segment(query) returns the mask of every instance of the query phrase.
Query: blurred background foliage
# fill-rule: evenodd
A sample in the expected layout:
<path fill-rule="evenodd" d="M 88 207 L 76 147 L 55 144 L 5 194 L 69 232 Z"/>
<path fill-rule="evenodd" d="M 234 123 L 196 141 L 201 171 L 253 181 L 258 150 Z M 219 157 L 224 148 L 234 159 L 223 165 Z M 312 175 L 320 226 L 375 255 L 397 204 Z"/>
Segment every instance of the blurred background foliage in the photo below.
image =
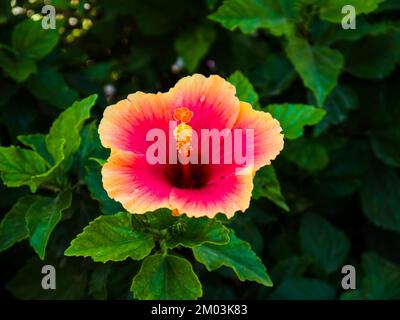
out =
<path fill-rule="evenodd" d="M 120 206 L 108 199 L 100 184 L 99 165 L 85 162 L 85 156 L 103 154 L 96 136 L 96 126 L 106 106 L 138 90 L 148 92 L 167 91 L 180 77 L 197 72 L 207 75 L 216 73 L 246 87 L 247 99 L 257 107 L 274 113 L 274 104 L 287 103 L 292 110 L 287 120 L 290 126 L 301 118 L 304 124 L 313 125 L 319 121 L 300 105 L 313 105 L 327 112 L 317 125 L 291 131 L 283 152 L 274 163 L 256 176 L 251 208 L 232 223 L 239 236 L 248 241 L 267 267 L 274 283 L 272 289 L 237 280 L 231 271 L 223 268 L 212 274 L 196 264 L 196 270 L 203 284 L 204 298 L 261 299 L 387 299 L 400 298 L 400 71 L 400 0 L 345 1 L 337 0 L 169 0 L 105 0 L 53 0 L 57 15 L 57 30 L 42 30 L 39 21 L 43 1 L 0 0 L 0 145 L 20 144 L 16 136 L 31 133 L 46 133 L 54 119 L 75 100 L 97 93 L 99 97 L 92 111 L 93 120 L 82 131 L 82 143 L 70 173 L 72 180 L 77 183 L 72 206 L 63 213 L 62 222 L 55 228 L 48 243 L 45 262 L 57 266 L 57 297 L 38 287 L 42 263 L 30 248 L 28 242 L 21 242 L 0 254 L 1 272 L 1 296 L 22 298 L 111 299 L 131 298 L 129 291 L 132 277 L 137 271 L 137 261 L 97 264 L 87 259 L 67 258 L 62 254 L 70 241 L 97 215 L 119 212 Z M 27 187 L 10 188 L 0 185 L 0 209 L 3 216 L 21 196 L 29 194 Z M 357 30 L 343 30 L 340 26 L 342 5 L 353 3 L 357 10 Z M 341 287 L 341 266 L 353 264 L 357 271 L 357 290 L 345 292 Z"/>

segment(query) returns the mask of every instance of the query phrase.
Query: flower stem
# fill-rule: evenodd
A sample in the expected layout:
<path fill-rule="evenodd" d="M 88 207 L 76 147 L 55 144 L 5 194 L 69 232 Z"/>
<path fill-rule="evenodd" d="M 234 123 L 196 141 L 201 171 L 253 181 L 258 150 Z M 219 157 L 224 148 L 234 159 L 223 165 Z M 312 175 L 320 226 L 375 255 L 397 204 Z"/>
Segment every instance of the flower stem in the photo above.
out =
<path fill-rule="evenodd" d="M 165 239 L 164 239 L 160 241 L 160 244 L 161 252 L 163 256 L 167 255 L 168 248 L 167 247 Z"/>

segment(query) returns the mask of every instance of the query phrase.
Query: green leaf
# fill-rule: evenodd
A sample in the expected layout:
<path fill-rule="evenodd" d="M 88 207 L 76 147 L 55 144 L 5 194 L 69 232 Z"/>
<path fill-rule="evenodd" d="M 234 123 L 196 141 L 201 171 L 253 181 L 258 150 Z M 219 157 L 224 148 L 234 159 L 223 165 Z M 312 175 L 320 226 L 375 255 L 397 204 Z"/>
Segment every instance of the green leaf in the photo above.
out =
<path fill-rule="evenodd" d="M 106 300 L 107 298 L 107 281 L 109 276 L 111 272 L 111 266 L 106 264 L 107 265 L 97 265 L 95 270 L 93 271 L 89 280 L 88 286 L 88 290 L 91 295 L 97 300 Z"/>
<path fill-rule="evenodd" d="M 99 136 L 96 121 L 92 121 L 84 126 L 81 132 L 81 142 L 79 148 L 74 157 L 73 170 L 81 177 L 86 175 L 86 166 L 94 164 L 93 158 L 107 159 L 109 156 L 109 151 L 102 147 Z M 101 160 L 105 162 L 100 164 L 100 168 L 107 160 Z"/>
<path fill-rule="evenodd" d="M 105 159 L 98 158 L 94 157 L 90 157 L 89 160 L 93 161 L 99 165 L 102 166 L 108 161 Z"/>
<path fill-rule="evenodd" d="M 356 42 L 346 43 L 346 46 L 342 50 L 346 57 L 346 63 L 345 70 L 358 77 L 368 79 L 383 79 L 392 73 L 395 69 L 397 64 L 400 60 L 398 53 L 400 50 L 400 32 L 393 32 L 380 35 L 366 37 Z M 364 49 L 368 47 L 368 51 Z"/>
<path fill-rule="evenodd" d="M 262 59 L 262 63 L 259 65 L 257 65 L 250 75 L 251 82 L 253 83 L 256 88 L 260 88 L 259 90 L 261 95 L 274 96 L 280 95 L 284 91 L 289 87 L 296 75 L 296 73 L 290 61 L 286 57 L 285 55 L 277 54 L 270 54 L 264 59 Z"/>
<path fill-rule="evenodd" d="M 400 266 L 392 262 L 373 252 L 365 252 L 362 256 L 362 278 L 357 277 L 357 289 L 345 292 L 341 295 L 340 299 L 345 300 L 398 300 L 400 297 Z"/>
<path fill-rule="evenodd" d="M 197 68 L 200 62 L 208 52 L 211 46 L 215 39 L 215 30 L 207 26 L 197 26 L 195 29 L 186 31 L 177 37 L 175 41 L 175 49 L 178 55 L 182 57 L 185 65 L 187 69 L 190 73 L 194 72 Z"/>
<path fill-rule="evenodd" d="M 26 215 L 26 219 L 27 227 L 29 232 L 30 244 L 38 255 L 43 260 L 45 256 L 45 252 L 48 241 L 53 230 L 61 219 L 64 210 L 70 207 L 72 198 L 72 195 L 70 191 L 60 193 L 56 198 L 45 197 L 43 196 L 38 196 L 35 201 L 29 209 Z"/>
<path fill-rule="evenodd" d="M 361 143 L 357 140 L 351 140 L 335 152 L 330 155 L 330 164 L 321 174 L 318 182 L 316 188 L 320 190 L 326 196 L 331 198 L 348 196 L 355 192 L 361 185 L 361 180 L 363 175 L 368 169 L 368 162 L 360 162 L 359 159 L 367 159 L 369 152 L 367 143 Z"/>
<path fill-rule="evenodd" d="M 17 139 L 26 146 L 30 147 L 31 149 L 37 153 L 44 159 L 49 163 L 52 163 L 52 158 L 50 154 L 48 153 L 45 140 L 46 140 L 46 135 L 42 134 L 29 134 L 27 135 L 23 135 L 17 136 Z"/>
<path fill-rule="evenodd" d="M 284 281 L 276 290 L 273 295 L 273 299 L 298 300 L 331 300 L 335 298 L 336 294 L 335 290 L 327 283 L 323 281 L 315 279 L 299 277 L 294 278 L 289 278 Z"/>
<path fill-rule="evenodd" d="M 328 274 L 333 272 L 343 265 L 348 255 L 350 248 L 350 243 L 345 233 L 339 230 L 321 216 L 309 214 L 303 217 L 300 229 L 300 236 L 301 242 L 304 252 L 313 258 L 317 263 Z"/>
<path fill-rule="evenodd" d="M 231 230 L 229 243 L 224 245 L 215 245 L 206 243 L 192 248 L 196 260 L 205 265 L 208 270 L 212 271 L 221 267 L 224 266 L 232 268 L 241 281 L 249 280 L 250 281 L 255 281 L 265 286 L 272 286 L 272 282 L 266 271 L 265 267 L 261 261 L 252 250 L 249 244 L 246 242 L 237 238 Z"/>
<path fill-rule="evenodd" d="M 279 261 L 274 267 L 271 271 L 271 277 L 275 283 L 282 282 L 286 279 L 290 278 L 299 277 L 303 275 L 309 267 L 311 263 L 311 259 L 307 256 L 291 256 Z"/>
<path fill-rule="evenodd" d="M 131 215 L 124 212 L 111 216 L 101 216 L 92 221 L 71 243 L 70 247 L 65 252 L 65 256 L 77 256 L 90 257 L 97 262 L 118 261 L 122 261 L 129 257 L 135 260 L 140 260 L 149 255 L 154 246 L 154 241 L 151 235 L 137 231 L 132 230 Z"/>
<path fill-rule="evenodd" d="M 57 163 L 61 157 L 59 150 L 61 140 L 65 140 L 65 144 L 63 150 L 64 159 L 69 159 L 78 149 L 81 141 L 80 132 L 84 123 L 90 116 L 90 111 L 97 99 L 97 95 L 92 95 L 80 101 L 76 101 L 57 118 L 51 127 L 50 131 L 46 138 L 46 145 L 49 152 Z"/>
<path fill-rule="evenodd" d="M 11 13 L 11 4 L 7 1 L 2 1 L 0 4 L 0 24 L 2 24 L 6 23 L 8 19 L 12 16 Z"/>
<path fill-rule="evenodd" d="M 362 263 L 364 274 L 362 281 L 361 287 L 359 291 L 364 299 L 400 299 L 400 267 L 397 265 L 372 252 L 363 253 L 362 259 Z"/>
<path fill-rule="evenodd" d="M 400 126 L 396 125 L 391 127 L 386 127 L 382 129 L 375 129 L 370 132 L 369 136 L 371 145 L 375 155 L 385 163 L 390 166 L 399 167 L 400 165 L 400 153 L 399 149 L 400 143 Z"/>
<path fill-rule="evenodd" d="M 35 21 L 28 19 L 16 25 L 12 34 L 12 43 L 13 49 L 27 57 L 36 60 L 41 59 L 53 50 L 57 43 L 59 38 L 57 30 L 43 29 L 40 21 Z"/>
<path fill-rule="evenodd" d="M 48 259 L 44 262 L 35 257 L 28 260 L 26 264 L 20 269 L 18 271 L 14 278 L 7 284 L 7 288 L 16 298 L 21 299 L 34 300 L 32 299 L 43 300 L 63 300 L 82 299 L 87 298 L 85 291 L 87 280 L 87 273 L 82 265 L 68 259 L 62 259 L 61 262 L 53 258 Z M 44 290 L 41 284 L 44 276 L 41 271 L 45 264 L 52 265 L 56 268 L 56 289 Z"/>
<path fill-rule="evenodd" d="M 259 101 L 258 103 L 259 98 L 258 95 L 250 81 L 239 71 L 235 71 L 234 73 L 229 76 L 227 80 L 236 87 L 236 95 L 239 99 L 240 101 L 244 101 L 249 103 L 254 107 L 252 108 L 257 108 Z"/>
<path fill-rule="evenodd" d="M 252 196 L 255 200 L 265 197 L 267 198 L 284 210 L 288 211 L 290 210 L 287 204 L 286 204 L 284 196 L 282 194 L 279 181 L 276 175 L 274 167 L 271 164 L 258 170 L 254 179 L 254 186 Z"/>
<path fill-rule="evenodd" d="M 114 200 L 108 197 L 107 193 L 103 188 L 101 172 L 101 167 L 93 161 L 86 166 L 86 172 L 85 181 L 90 192 L 91 197 L 99 202 L 101 211 L 105 214 L 114 214 L 123 211 L 122 205 Z"/>
<path fill-rule="evenodd" d="M 167 240 L 167 245 L 170 249 L 181 245 L 185 247 L 191 248 L 197 245 L 205 243 L 210 243 L 220 245 L 229 243 L 229 230 L 224 226 L 218 220 L 206 218 L 189 218 L 183 220 L 183 226 L 184 230 L 180 232 L 178 231 L 172 233 L 171 238 Z"/>
<path fill-rule="evenodd" d="M 372 12 L 378 8 L 379 4 L 385 0 L 350 0 L 352 1 L 346 0 L 320 0 L 320 11 L 319 9 L 321 19 L 336 23 L 340 23 L 346 14 L 342 14 L 342 8 L 346 5 L 352 5 L 355 9 L 356 15 L 365 14 Z"/>
<path fill-rule="evenodd" d="M 32 178 L 47 171 L 48 166 L 45 160 L 40 155 L 33 151 L 13 146 L 8 147 L 0 147 L 0 168 L 2 180 L 7 187 L 17 187 L 25 185 L 29 186 L 33 193 L 37 190 L 38 185 Z"/>
<path fill-rule="evenodd" d="M 64 109 L 78 99 L 78 94 L 75 90 L 71 89 L 65 81 L 61 74 L 57 72 L 54 68 L 49 67 L 45 67 L 41 69 L 40 68 L 39 73 L 29 78 L 26 84 L 26 88 L 38 99 L 46 102 L 60 109 Z"/>
<path fill-rule="evenodd" d="M 343 66 L 344 62 L 343 56 L 339 51 L 322 46 L 311 46 L 305 39 L 294 37 L 290 37 L 286 47 L 286 52 L 303 81 L 304 85 L 308 88 L 312 90 L 317 100 L 318 106 L 323 106 L 325 99 L 334 87 L 336 86 L 338 77 Z"/>
<path fill-rule="evenodd" d="M 139 271 L 133 280 L 131 288 L 135 298 L 143 300 L 191 300 L 196 299 L 202 296 L 202 292 L 201 283 L 194 272 L 190 262 L 183 258 L 172 255 L 164 255 L 158 254 L 145 258 Z"/>
<path fill-rule="evenodd" d="M 54 163 L 48 170 L 41 174 L 32 177 L 32 181 L 38 186 L 46 182 L 50 182 L 55 183 L 57 188 L 63 188 L 67 187 L 67 183 L 68 179 L 64 174 L 61 167 L 60 167 L 63 162 L 65 158 L 63 154 L 63 151 L 65 143 L 65 139 L 61 139 L 58 146 L 58 153 L 57 162 L 51 161 L 51 163 Z"/>
<path fill-rule="evenodd" d="M 220 23 L 224 27 L 231 30 L 238 28 L 244 33 L 252 33 L 259 28 L 267 28 L 272 34 L 277 36 L 294 34 L 294 22 L 299 18 L 298 10 L 298 6 L 289 0 L 225 0 L 215 13 L 209 16 L 210 19 Z"/>
<path fill-rule="evenodd" d="M 317 125 L 314 131 L 317 135 L 321 133 L 326 130 L 329 126 L 333 125 L 337 125 L 344 122 L 347 118 L 349 112 L 357 108 L 358 106 L 358 98 L 356 94 L 353 90 L 348 87 L 342 85 L 338 85 L 331 93 L 328 97 L 324 105 L 325 111 L 326 109 L 326 114 L 323 118 Z"/>
<path fill-rule="evenodd" d="M 28 237 L 28 230 L 26 226 L 25 216 L 29 209 L 38 197 L 32 196 L 26 196 L 19 199 L 14 205 L 9 212 L 5 215 L 0 224 L 0 252 L 4 251 L 16 243 Z"/>
<path fill-rule="evenodd" d="M 144 215 L 146 223 L 151 227 L 159 230 L 166 229 L 171 227 L 179 221 L 178 217 L 173 215 L 171 210 L 166 208 L 162 208 L 152 212 L 149 212 Z M 142 215 L 133 215 L 138 217 L 142 217 Z"/>
<path fill-rule="evenodd" d="M 31 58 L 22 56 L 20 54 L 16 53 L 10 48 L 8 48 L 7 53 L 0 45 L 0 67 L 4 70 L 5 74 L 12 78 L 17 82 L 21 82 L 26 80 L 30 75 L 37 72 L 37 67 L 35 63 Z"/>
<path fill-rule="evenodd" d="M 296 139 L 302 136 L 304 132 L 304 127 L 307 125 L 314 125 L 318 123 L 323 117 L 327 113 L 323 110 L 310 105 L 296 104 L 291 104 L 287 103 L 285 104 L 275 104 L 267 106 L 267 111 L 276 119 L 279 121 L 286 139 Z"/>
<path fill-rule="evenodd" d="M 295 163 L 300 167 L 308 170 L 312 172 L 321 170 L 327 166 L 329 162 L 329 158 L 328 153 L 324 145 L 313 139 L 307 139 L 301 138 L 301 139 L 294 141 L 290 143 L 286 143 L 283 155 L 289 160 Z"/>
<path fill-rule="evenodd" d="M 237 237 L 249 243 L 252 249 L 257 255 L 261 255 L 263 252 L 264 243 L 264 239 L 263 235 L 261 231 L 261 227 L 260 223 L 263 223 L 262 219 L 265 219 L 268 223 L 272 222 L 275 217 L 273 214 L 269 217 L 265 210 L 258 208 L 260 210 L 259 214 L 263 215 L 260 218 L 254 216 L 257 214 L 257 206 L 254 205 L 246 211 L 246 216 L 244 217 L 241 216 L 234 220 L 230 226 L 235 232 Z M 250 214 L 253 217 L 249 217 Z"/>
<path fill-rule="evenodd" d="M 400 232 L 400 178 L 394 170 L 386 166 L 374 163 L 365 174 L 361 187 L 360 194 L 363 211 L 369 221 L 376 225 L 385 229 Z"/>
<path fill-rule="evenodd" d="M 356 29 L 348 30 L 342 28 L 338 28 L 337 25 L 321 21 L 318 28 L 315 29 L 316 33 L 314 39 L 315 37 L 315 42 L 321 43 L 325 45 L 330 45 L 337 42 L 342 41 L 357 41 L 368 35 L 372 36 L 376 36 L 381 35 L 398 30 L 399 26 L 398 22 L 390 20 L 376 22 L 372 22 L 368 20 L 363 17 L 358 17 L 356 21 Z M 348 46 L 352 43 L 347 42 Z"/>

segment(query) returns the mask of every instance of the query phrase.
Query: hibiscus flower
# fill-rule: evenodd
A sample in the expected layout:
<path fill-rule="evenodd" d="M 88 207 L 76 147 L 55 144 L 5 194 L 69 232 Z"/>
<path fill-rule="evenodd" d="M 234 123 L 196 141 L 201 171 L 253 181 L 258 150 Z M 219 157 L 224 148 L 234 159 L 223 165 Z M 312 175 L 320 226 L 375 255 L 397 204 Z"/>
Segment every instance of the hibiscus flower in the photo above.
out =
<path fill-rule="evenodd" d="M 207 216 L 211 218 L 220 212 L 231 218 L 236 211 L 245 211 L 249 206 L 253 185 L 253 178 L 256 171 L 271 162 L 283 148 L 283 136 L 279 122 L 268 113 L 254 110 L 250 104 L 239 100 L 235 95 L 236 91 L 234 86 L 219 76 L 213 75 L 207 78 L 202 75 L 197 74 L 180 79 L 172 89 L 165 93 L 150 94 L 137 92 L 106 108 L 99 127 L 99 134 L 103 146 L 111 149 L 111 155 L 102 168 L 103 185 L 109 196 L 122 204 L 127 211 L 137 214 L 149 212 L 162 208 L 169 208 L 176 214 L 185 214 L 190 217 Z M 159 155 L 165 162 L 149 162 L 149 150 L 154 150 L 155 139 L 149 139 L 149 133 L 155 129 L 165 133 L 170 138 L 172 129 L 172 139 L 157 141 L 166 147 L 158 153 L 166 151 L 166 155 Z M 246 161 L 229 160 L 225 152 L 231 145 L 234 153 L 252 150 L 251 154 L 245 154 Z M 235 147 L 238 141 L 226 143 L 226 134 L 237 132 L 252 132 L 251 140 L 245 134 L 240 137 L 239 150 Z M 224 134 L 209 144 L 199 132 L 206 130 Z M 177 155 L 180 160 L 189 158 L 199 160 L 194 162 L 171 161 Z M 210 153 L 208 162 L 201 161 L 206 153 Z M 199 137 L 194 140 L 194 133 Z M 207 148 L 201 148 L 207 143 Z"/>

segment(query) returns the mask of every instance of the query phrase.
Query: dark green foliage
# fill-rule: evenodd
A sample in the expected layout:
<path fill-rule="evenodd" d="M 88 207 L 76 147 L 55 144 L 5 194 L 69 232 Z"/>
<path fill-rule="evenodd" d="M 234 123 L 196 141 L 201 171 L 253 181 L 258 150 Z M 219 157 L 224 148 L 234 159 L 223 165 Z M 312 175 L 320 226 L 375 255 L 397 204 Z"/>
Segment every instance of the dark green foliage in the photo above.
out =
<path fill-rule="evenodd" d="M 400 54 L 400 6 L 396 0 L 208 0 L 106 1 L 92 0 L 89 7 L 67 1 L 52 1 L 62 18 L 57 20 L 57 30 L 43 30 L 40 22 L 26 16 L 41 11 L 42 2 L 15 1 L 23 9 L 21 15 L 9 6 L 10 1 L 0 1 L 0 298 L 13 296 L 22 299 L 193 299 L 201 298 L 318 299 L 400 299 Z M 281 124 L 285 140 L 284 150 L 273 163 L 255 173 L 252 206 L 244 213 L 237 213 L 230 221 L 220 214 L 216 219 L 177 217 L 163 209 L 143 215 L 128 215 L 119 203 L 109 198 L 102 185 L 101 168 L 110 154 L 101 145 L 96 129 L 105 107 L 139 90 L 146 92 L 168 91 L 180 78 L 194 72 L 221 75 L 234 85 L 240 100 L 251 103 L 255 109 L 271 113 Z M 341 267 L 347 264 L 355 265 L 357 273 L 357 290 L 345 292 L 341 286 Z M 41 267 L 46 264 L 54 265 L 57 271 L 57 290 L 41 290 Z M 357 8 L 357 30 L 343 30 L 341 7 L 351 3 Z M 70 18 L 78 18 L 74 25 Z"/>

